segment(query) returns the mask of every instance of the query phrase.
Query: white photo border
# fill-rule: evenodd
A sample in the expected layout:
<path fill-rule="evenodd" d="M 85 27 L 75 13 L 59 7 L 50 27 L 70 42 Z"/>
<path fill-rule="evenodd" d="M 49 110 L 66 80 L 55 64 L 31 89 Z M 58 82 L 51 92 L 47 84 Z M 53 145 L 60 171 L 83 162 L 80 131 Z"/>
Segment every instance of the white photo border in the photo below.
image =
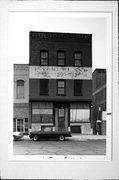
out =
<path fill-rule="evenodd" d="M 81 156 L 75 155 L 14 155 L 13 152 L 13 139 L 12 135 L 13 129 L 13 66 L 12 59 L 8 57 L 8 89 L 9 87 L 8 94 L 8 160 L 13 160 L 34 161 L 109 161 L 111 160 L 112 138 L 112 89 L 112 59 L 113 55 L 112 40 L 112 27 L 113 21 L 111 12 L 77 12 L 69 12 L 65 11 L 61 12 L 56 12 L 53 11 L 49 12 L 39 12 L 43 17 L 45 16 L 47 17 L 52 14 L 53 16 L 56 15 L 63 17 L 65 16 L 67 17 L 71 16 L 76 17 L 87 17 L 87 18 L 91 17 L 100 18 L 98 17 L 105 18 L 106 18 L 107 24 L 107 40 L 106 45 L 107 43 L 106 56 L 107 54 L 106 60 L 107 68 L 106 66 L 107 72 L 107 98 L 106 96 L 107 102 L 107 120 L 106 118 L 107 123 L 106 142 L 106 155 L 85 155 Z M 14 11 L 10 12 L 8 13 L 14 13 Z M 34 13 L 36 12 L 31 12 Z"/>

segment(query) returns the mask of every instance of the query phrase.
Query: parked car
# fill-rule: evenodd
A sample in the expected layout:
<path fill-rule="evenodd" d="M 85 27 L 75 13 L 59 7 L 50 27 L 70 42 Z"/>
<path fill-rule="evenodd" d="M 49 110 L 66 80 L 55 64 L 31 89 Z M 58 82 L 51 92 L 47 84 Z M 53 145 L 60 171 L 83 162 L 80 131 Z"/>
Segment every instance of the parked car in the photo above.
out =
<path fill-rule="evenodd" d="M 16 141 L 22 138 L 23 138 L 23 132 L 13 132 L 13 140 Z"/>
<path fill-rule="evenodd" d="M 57 138 L 61 141 L 64 141 L 65 139 L 65 137 L 72 137 L 71 133 L 69 132 L 52 132 L 54 131 L 50 132 L 38 131 L 33 131 L 29 133 L 29 138 L 35 141 L 41 140 L 39 139 L 42 138 Z"/>

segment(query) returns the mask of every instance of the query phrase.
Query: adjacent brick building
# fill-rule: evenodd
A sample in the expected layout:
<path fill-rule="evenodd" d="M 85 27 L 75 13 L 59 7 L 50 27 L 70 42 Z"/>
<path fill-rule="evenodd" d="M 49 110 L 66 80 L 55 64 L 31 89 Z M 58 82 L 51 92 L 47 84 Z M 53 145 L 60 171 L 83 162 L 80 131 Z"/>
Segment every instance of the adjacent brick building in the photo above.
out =
<path fill-rule="evenodd" d="M 93 73 L 93 130 L 94 134 L 100 133 L 98 134 L 104 134 L 105 136 L 106 132 L 106 69 L 96 69 Z"/>
<path fill-rule="evenodd" d="M 34 130 L 53 131 L 71 131 L 77 133 L 87 134 L 91 133 L 91 114 L 92 92 L 92 34 L 84 34 L 62 33 L 40 32 L 30 32 L 30 51 L 29 74 L 29 115 L 30 129 Z"/>
<path fill-rule="evenodd" d="M 25 133 L 28 133 L 29 127 L 29 94 L 29 65 L 25 64 L 15 64 L 14 67 L 14 112 L 13 129 L 15 131 L 21 131 Z"/>

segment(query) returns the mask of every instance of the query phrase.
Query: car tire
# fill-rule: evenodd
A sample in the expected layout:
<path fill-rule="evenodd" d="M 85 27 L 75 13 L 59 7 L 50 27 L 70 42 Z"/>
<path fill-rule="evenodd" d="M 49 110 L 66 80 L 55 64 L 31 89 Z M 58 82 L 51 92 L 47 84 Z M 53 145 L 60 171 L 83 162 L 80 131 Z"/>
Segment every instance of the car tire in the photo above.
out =
<path fill-rule="evenodd" d="M 38 135 L 34 135 L 33 139 L 34 141 L 38 141 L 39 140 L 39 136 Z"/>
<path fill-rule="evenodd" d="M 59 138 L 60 141 L 64 141 L 65 140 L 65 136 L 64 135 L 60 135 Z"/>

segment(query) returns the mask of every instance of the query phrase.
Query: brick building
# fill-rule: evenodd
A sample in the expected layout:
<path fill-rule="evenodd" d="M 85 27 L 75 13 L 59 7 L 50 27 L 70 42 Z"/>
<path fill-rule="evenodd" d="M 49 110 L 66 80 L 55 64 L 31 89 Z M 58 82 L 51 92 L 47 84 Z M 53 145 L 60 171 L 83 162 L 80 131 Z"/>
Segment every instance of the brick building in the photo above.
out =
<path fill-rule="evenodd" d="M 100 134 L 104 134 L 105 136 L 106 132 L 106 69 L 96 69 L 93 73 L 93 130 L 94 134 L 97 134 L 97 132 Z"/>
<path fill-rule="evenodd" d="M 21 131 L 25 133 L 28 133 L 29 127 L 28 128 L 29 114 L 29 65 L 25 64 L 15 64 L 14 67 L 14 112 L 13 129 L 15 131 Z"/>
<path fill-rule="evenodd" d="M 62 33 L 40 32 L 30 32 L 30 51 L 29 74 L 29 115 L 30 129 L 34 130 L 53 131 L 71 131 L 77 133 L 87 134 L 91 133 L 91 114 L 92 92 L 92 34 L 84 34 Z"/>

